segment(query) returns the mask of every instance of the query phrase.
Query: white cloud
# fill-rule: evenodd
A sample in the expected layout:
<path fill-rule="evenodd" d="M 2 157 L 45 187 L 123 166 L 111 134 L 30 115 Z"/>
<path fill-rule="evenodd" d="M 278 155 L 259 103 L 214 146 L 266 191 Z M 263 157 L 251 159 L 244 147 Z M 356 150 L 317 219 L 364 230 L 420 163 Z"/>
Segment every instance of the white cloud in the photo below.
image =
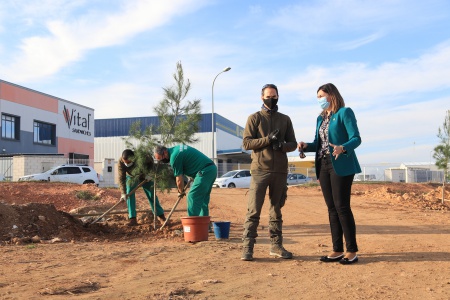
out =
<path fill-rule="evenodd" d="M 160 100 L 161 90 L 143 85 L 124 82 L 122 83 L 115 83 L 95 89 L 85 89 L 66 92 L 70 95 L 70 99 L 66 99 L 95 109 L 95 119 L 130 117 L 154 116 L 153 108 Z"/>
<path fill-rule="evenodd" d="M 292 102 L 293 107 L 289 111 L 297 132 L 301 132 L 302 136 L 298 135 L 297 139 L 310 140 L 314 138 L 312 130 L 318 111 L 315 101 L 316 89 L 323 83 L 332 82 L 337 86 L 346 101 L 346 105 L 353 108 L 356 114 L 363 142 L 358 151 L 363 162 L 388 161 L 392 162 L 413 161 L 428 161 L 429 152 L 438 142 L 436 136 L 438 128 L 443 121 L 445 111 L 450 109 L 450 99 L 447 95 L 450 85 L 446 75 L 450 66 L 450 42 L 447 41 L 435 47 L 419 57 L 411 59 L 405 59 L 395 62 L 386 62 L 379 65 L 374 65 L 359 63 L 347 63 L 329 67 L 319 66 L 311 66 L 303 73 L 293 77 L 282 88 L 285 92 L 298 95 Z M 312 107 L 307 101 L 314 102 Z"/>
<path fill-rule="evenodd" d="M 395 102 L 401 95 L 407 101 L 413 101 L 414 97 L 404 97 L 410 94 L 417 95 L 417 93 L 434 92 L 443 89 L 450 88 L 450 81 L 446 78 L 450 67 L 450 44 L 448 40 L 415 59 L 406 59 L 396 62 L 388 62 L 375 66 L 363 63 L 345 63 L 329 67 L 319 66 L 308 66 L 306 72 L 292 77 L 283 88 L 298 94 L 300 99 L 310 99 L 315 96 L 316 89 L 322 84 L 330 81 L 334 83 L 348 102 L 363 109 L 372 109 L 373 105 L 384 108 L 390 108 L 405 104 L 404 102 Z"/>
<path fill-rule="evenodd" d="M 275 17 L 270 23 L 274 26 L 283 28 L 283 29 L 308 35 L 315 35 L 330 32 L 360 32 L 368 29 L 373 30 L 373 28 L 396 30 L 420 26 L 447 14 L 448 8 L 448 2 L 439 0 L 427 2 L 400 0 L 361 1 L 357 0 L 324 0 L 322 1 L 304 1 L 300 4 L 288 5 L 280 8 Z M 415 17 L 411 21 L 411 16 Z M 433 16 L 432 19 L 427 16 Z"/>
<path fill-rule="evenodd" d="M 127 1 L 121 12 L 108 14 L 101 11 L 92 11 L 77 18 L 73 17 L 68 21 L 62 19 L 47 22 L 48 33 L 44 35 L 37 35 L 23 39 L 19 48 L 21 51 L 14 56 L 10 65 L 0 68 L 0 71 L 9 74 L 9 80 L 22 82 L 53 75 L 69 64 L 81 59 L 88 51 L 93 49 L 121 44 L 140 33 L 154 28 L 168 22 L 177 15 L 189 13 L 201 6 L 202 2 L 191 0 L 183 0 L 160 2 L 148 1 Z"/>
<path fill-rule="evenodd" d="M 383 36 L 383 34 L 379 32 L 380 33 L 375 33 L 368 36 L 351 41 L 347 42 L 341 42 L 334 47 L 338 50 L 351 50 L 355 49 L 379 39 Z"/>

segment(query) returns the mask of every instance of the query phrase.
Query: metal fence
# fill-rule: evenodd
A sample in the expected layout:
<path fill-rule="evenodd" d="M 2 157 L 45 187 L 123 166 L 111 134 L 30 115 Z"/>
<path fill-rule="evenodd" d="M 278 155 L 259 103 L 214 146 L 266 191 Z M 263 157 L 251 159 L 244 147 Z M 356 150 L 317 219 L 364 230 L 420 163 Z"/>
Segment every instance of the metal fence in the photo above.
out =
<path fill-rule="evenodd" d="M 419 169 L 400 169 L 400 163 L 382 163 L 380 164 L 373 164 L 361 165 L 362 172 L 355 175 L 355 181 L 385 181 L 408 182 L 431 182 L 442 183 L 444 176 L 444 172 L 441 170 L 437 171 L 428 169 L 424 167 Z M 13 157 L 0 157 L 0 179 L 3 175 L 4 180 L 11 181 L 13 177 Z M 250 164 L 228 163 L 218 163 L 218 177 L 232 170 L 245 169 L 250 169 Z M 290 167 L 288 171 L 290 173 L 299 173 L 316 180 L 316 172 L 315 168 L 297 167 Z M 61 160 L 59 164 L 84 164 L 93 166 L 94 164 L 93 160 L 85 159 L 71 159 L 66 157 Z M 403 177 L 399 176 L 396 177 L 391 175 L 394 171 L 403 172 Z M 48 169 L 57 165 L 49 165 L 47 169 Z"/>
<path fill-rule="evenodd" d="M 387 181 L 410 182 L 433 182 L 440 183 L 443 179 L 443 171 L 427 170 L 426 168 L 416 169 L 400 169 L 408 173 L 408 180 L 406 180 L 406 174 L 404 180 L 397 180 L 391 176 L 389 176 L 389 172 L 385 171 L 392 168 L 399 169 L 401 163 L 381 163 L 379 164 L 373 164 L 361 165 L 362 172 L 355 175 L 354 181 Z M 219 163 L 218 168 L 218 175 L 219 177 L 231 170 L 246 169 L 250 169 L 250 164 L 233 164 L 229 163 L 225 164 Z M 290 173 L 300 173 L 313 179 L 313 181 L 317 180 L 315 168 L 297 167 L 290 167 L 288 171 Z"/>
<path fill-rule="evenodd" d="M 11 157 L 0 157 L 0 179 L 1 177 L 5 178 L 3 180 L 11 181 L 12 180 L 13 170 L 13 158 Z"/>

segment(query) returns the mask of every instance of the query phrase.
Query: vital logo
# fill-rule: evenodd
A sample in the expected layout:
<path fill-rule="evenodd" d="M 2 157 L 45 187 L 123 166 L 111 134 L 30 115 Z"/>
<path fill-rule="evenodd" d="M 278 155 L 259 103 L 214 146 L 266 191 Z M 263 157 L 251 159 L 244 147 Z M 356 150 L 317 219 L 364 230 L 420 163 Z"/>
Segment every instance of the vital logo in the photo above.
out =
<path fill-rule="evenodd" d="M 72 132 L 86 135 L 91 136 L 91 132 L 89 130 L 90 128 L 91 114 L 87 114 L 87 119 L 79 115 L 81 114 L 75 110 L 77 109 L 72 109 L 70 110 L 64 106 L 63 111 L 64 118 L 66 123 L 67 123 L 69 129 L 72 129 Z M 80 128 L 72 128 L 73 126 L 76 127 L 82 127 Z"/>

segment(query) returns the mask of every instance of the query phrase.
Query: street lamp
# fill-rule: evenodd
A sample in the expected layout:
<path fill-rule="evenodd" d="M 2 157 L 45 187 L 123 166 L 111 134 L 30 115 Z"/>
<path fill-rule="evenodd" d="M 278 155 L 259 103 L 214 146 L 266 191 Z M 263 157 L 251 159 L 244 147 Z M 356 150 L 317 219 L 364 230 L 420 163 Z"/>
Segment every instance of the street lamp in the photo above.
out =
<path fill-rule="evenodd" d="M 429 182 L 433 181 L 432 180 L 433 174 L 431 169 L 432 163 L 432 154 L 434 151 L 435 150 L 431 150 L 430 153 L 430 162 L 429 169 L 430 169 L 429 171 L 431 175 L 430 176 Z"/>
<path fill-rule="evenodd" d="M 432 154 L 434 151 L 435 150 L 431 150 L 430 153 L 430 169 L 431 171 L 432 159 Z"/>
<path fill-rule="evenodd" d="M 214 84 L 217 77 L 222 73 L 229 71 L 232 68 L 228 67 L 224 69 L 221 72 L 216 75 L 213 81 L 212 88 L 212 127 L 211 131 L 212 135 L 212 159 L 214 163 L 215 161 L 215 152 L 214 147 L 215 149 L 214 136 Z"/>

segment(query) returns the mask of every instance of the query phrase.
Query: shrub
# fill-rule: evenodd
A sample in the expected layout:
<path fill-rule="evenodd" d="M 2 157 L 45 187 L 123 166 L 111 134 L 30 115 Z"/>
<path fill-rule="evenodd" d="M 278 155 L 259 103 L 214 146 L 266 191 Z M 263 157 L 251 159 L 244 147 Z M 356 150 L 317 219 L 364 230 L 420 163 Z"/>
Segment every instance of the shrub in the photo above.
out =
<path fill-rule="evenodd" d="M 76 192 L 76 196 L 78 199 L 87 200 L 98 200 L 100 197 L 98 195 L 94 195 L 92 192 L 88 191 L 78 191 Z"/>

